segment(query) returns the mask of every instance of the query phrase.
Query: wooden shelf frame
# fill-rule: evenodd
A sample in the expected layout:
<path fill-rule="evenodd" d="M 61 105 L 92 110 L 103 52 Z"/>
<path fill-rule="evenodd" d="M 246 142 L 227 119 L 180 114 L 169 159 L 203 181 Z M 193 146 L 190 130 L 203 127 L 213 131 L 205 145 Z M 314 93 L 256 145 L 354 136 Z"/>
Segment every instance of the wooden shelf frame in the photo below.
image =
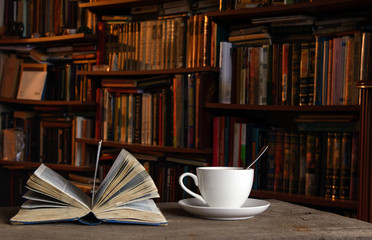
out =
<path fill-rule="evenodd" d="M 85 75 L 91 77 L 124 77 L 126 76 L 131 77 L 135 76 L 162 75 L 186 74 L 191 73 L 206 72 L 215 73 L 219 73 L 219 68 L 217 67 L 199 67 L 197 68 L 178 68 L 172 69 L 150 70 L 146 70 L 124 71 L 78 71 L 77 74 L 80 75 Z"/>
<path fill-rule="evenodd" d="M 264 112 L 268 111 L 283 112 L 318 113 L 328 112 L 333 114 L 336 113 L 342 113 L 359 114 L 360 108 L 362 108 L 358 105 L 334 105 L 312 106 L 297 106 L 275 105 L 254 105 L 232 104 L 208 103 L 204 106 L 209 109 L 220 110 L 238 110 L 251 111 Z"/>
<path fill-rule="evenodd" d="M 78 34 L 64 35 L 47 37 L 33 38 L 27 38 L 5 39 L 0 39 L 0 45 L 25 45 L 29 44 L 34 45 L 40 45 L 58 43 L 67 43 L 74 42 L 91 41 L 95 41 L 97 38 L 95 34 L 76 33 Z"/>
<path fill-rule="evenodd" d="M 188 148 L 179 148 L 167 146 L 146 145 L 142 144 L 131 144 L 124 142 L 115 141 L 107 140 L 102 140 L 102 146 L 104 147 L 121 148 L 125 148 L 126 150 L 138 152 L 156 152 L 171 153 L 192 154 L 207 155 L 211 155 L 212 153 L 212 149 Z M 86 138 L 76 138 L 76 142 L 81 142 L 87 144 L 94 145 L 98 145 L 98 144 L 101 140 L 102 139 Z"/>
<path fill-rule="evenodd" d="M 340 11 L 347 11 L 358 10 L 369 7 L 372 7 L 372 2 L 365 0 L 314 0 L 311 2 L 307 2 L 285 5 L 273 6 L 269 6 L 254 8 L 250 8 L 234 10 L 216 11 L 207 13 L 207 16 L 211 17 L 214 20 L 219 22 L 231 24 L 234 23 L 242 23 L 242 20 L 250 20 L 253 18 L 267 17 L 274 16 L 295 15 L 299 14 L 314 15 L 319 15 L 327 13 L 336 13 Z"/>

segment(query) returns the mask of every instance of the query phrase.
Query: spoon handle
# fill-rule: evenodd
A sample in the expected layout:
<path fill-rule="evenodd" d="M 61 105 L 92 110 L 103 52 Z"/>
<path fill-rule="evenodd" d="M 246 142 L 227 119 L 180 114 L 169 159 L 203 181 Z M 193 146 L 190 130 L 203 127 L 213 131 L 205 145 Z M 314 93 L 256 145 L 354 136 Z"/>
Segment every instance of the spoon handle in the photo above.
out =
<path fill-rule="evenodd" d="M 248 169 L 259 159 L 260 159 L 261 156 L 265 153 L 268 148 L 267 144 L 266 146 L 263 146 L 263 147 L 257 155 L 255 159 L 247 168 Z"/>

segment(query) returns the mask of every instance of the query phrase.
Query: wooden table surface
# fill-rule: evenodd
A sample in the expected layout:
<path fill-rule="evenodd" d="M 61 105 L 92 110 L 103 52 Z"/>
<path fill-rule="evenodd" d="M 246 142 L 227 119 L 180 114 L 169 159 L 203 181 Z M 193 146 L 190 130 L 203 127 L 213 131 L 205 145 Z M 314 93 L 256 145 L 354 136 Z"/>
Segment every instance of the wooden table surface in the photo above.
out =
<path fill-rule="evenodd" d="M 266 200 L 271 203 L 270 207 L 263 213 L 252 218 L 244 220 L 225 221 L 217 220 L 210 220 L 196 217 L 183 210 L 178 203 L 159 203 L 158 205 L 169 222 L 168 226 L 149 226 L 103 223 L 96 226 L 89 226 L 76 222 L 27 225 L 9 225 L 9 220 L 19 209 L 15 207 L 0 207 L 0 238 L 5 240 L 40 239 L 66 240 L 101 239 L 107 240 L 116 239 L 145 239 L 149 240 L 156 239 L 372 239 L 372 224 L 354 219 L 276 200 Z"/>

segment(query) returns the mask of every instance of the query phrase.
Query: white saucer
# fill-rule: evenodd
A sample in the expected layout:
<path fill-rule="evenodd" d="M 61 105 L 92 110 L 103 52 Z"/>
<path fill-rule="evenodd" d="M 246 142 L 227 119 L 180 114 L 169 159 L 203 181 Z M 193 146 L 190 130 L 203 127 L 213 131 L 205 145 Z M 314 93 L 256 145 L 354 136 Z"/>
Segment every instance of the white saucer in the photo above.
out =
<path fill-rule="evenodd" d="M 209 207 L 201 202 L 195 198 L 189 198 L 178 201 L 182 208 L 188 212 L 199 217 L 218 220 L 239 220 L 251 218 L 265 211 L 269 207 L 270 203 L 266 201 L 256 199 L 248 198 L 241 208 L 227 208 Z"/>

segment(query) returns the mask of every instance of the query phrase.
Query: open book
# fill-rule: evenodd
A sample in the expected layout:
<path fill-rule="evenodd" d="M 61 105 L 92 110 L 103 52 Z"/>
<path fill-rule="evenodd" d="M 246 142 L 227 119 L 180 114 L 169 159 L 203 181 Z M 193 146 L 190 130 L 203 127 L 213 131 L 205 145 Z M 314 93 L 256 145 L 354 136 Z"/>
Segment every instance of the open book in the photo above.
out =
<path fill-rule="evenodd" d="M 27 199 L 17 214 L 9 220 L 13 224 L 29 224 L 62 221 L 72 221 L 77 220 L 83 223 L 92 225 L 104 222 L 126 223 L 156 225 L 167 225 L 167 221 L 152 199 L 159 196 L 157 189 L 152 179 L 140 162 L 130 153 L 123 149 L 119 154 L 102 182 L 95 193 L 94 190 L 91 198 L 81 190 L 57 173 L 43 164 L 37 169 L 27 182 L 27 191 L 23 197 Z M 98 164 L 97 159 L 96 172 Z"/>

